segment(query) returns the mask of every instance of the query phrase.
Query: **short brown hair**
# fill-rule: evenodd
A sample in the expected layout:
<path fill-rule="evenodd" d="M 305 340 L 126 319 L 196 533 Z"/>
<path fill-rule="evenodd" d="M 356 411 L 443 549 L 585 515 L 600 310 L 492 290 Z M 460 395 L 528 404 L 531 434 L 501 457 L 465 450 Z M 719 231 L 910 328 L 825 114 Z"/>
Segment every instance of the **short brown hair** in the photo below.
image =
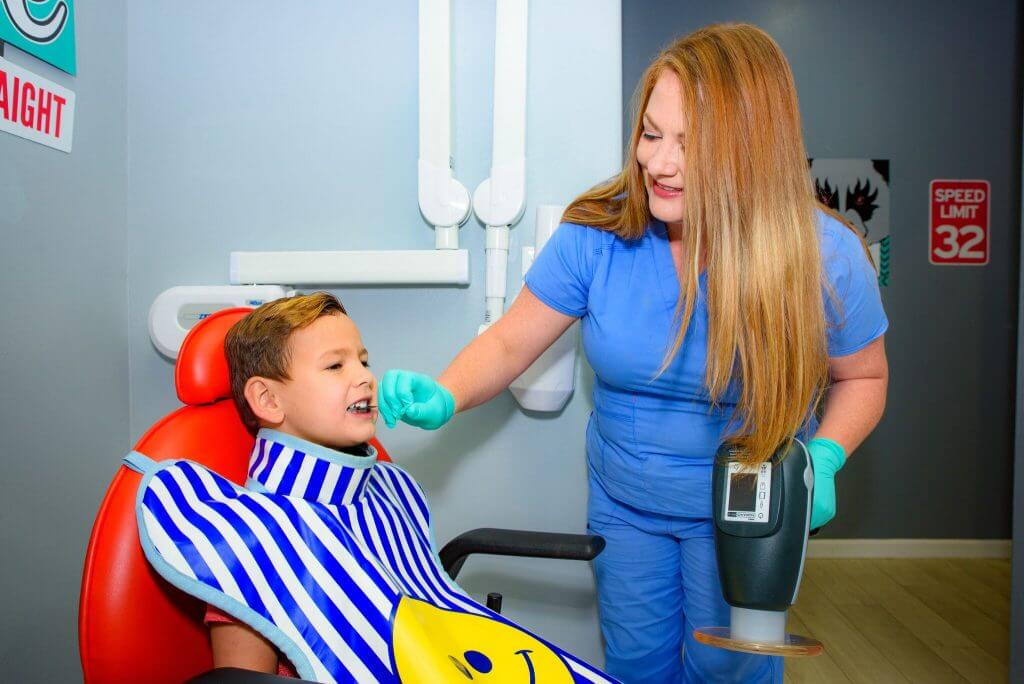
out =
<path fill-rule="evenodd" d="M 264 304 L 234 324 L 228 332 L 224 343 L 228 365 L 233 399 L 243 422 L 250 433 L 255 435 L 260 427 L 259 421 L 249 405 L 244 393 L 246 384 L 251 377 L 259 376 L 275 380 L 288 380 L 289 353 L 288 340 L 293 331 L 306 327 L 322 316 L 348 313 L 336 297 L 326 292 L 317 292 L 312 294 L 278 299 Z"/>

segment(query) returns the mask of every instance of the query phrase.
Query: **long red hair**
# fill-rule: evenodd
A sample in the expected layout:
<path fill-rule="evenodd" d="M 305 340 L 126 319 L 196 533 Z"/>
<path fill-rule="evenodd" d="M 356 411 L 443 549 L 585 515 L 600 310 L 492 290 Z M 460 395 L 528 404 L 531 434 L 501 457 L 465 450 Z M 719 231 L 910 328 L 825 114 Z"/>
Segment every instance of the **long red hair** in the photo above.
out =
<path fill-rule="evenodd" d="M 706 27 L 675 41 L 661 52 L 646 69 L 633 98 L 634 120 L 625 166 L 619 175 L 573 200 L 562 220 L 603 228 L 629 240 L 642 236 L 651 219 L 643 173 L 635 155 L 643 128 L 642 117 L 656 82 L 668 70 L 682 82 L 682 106 L 686 123 L 685 206 L 677 333 L 668 347 L 660 373 L 665 371 L 683 343 L 697 301 L 701 264 L 706 265 L 709 325 L 706 382 L 711 398 L 717 403 L 735 376 L 740 380 L 740 395 L 729 439 L 752 465 L 765 461 L 805 425 L 822 398 L 828 379 L 826 328 L 822 296 L 823 280 L 816 219 L 817 203 L 811 184 L 795 88 L 790 68 L 778 45 L 763 31 L 751 25 L 723 24 Z"/>

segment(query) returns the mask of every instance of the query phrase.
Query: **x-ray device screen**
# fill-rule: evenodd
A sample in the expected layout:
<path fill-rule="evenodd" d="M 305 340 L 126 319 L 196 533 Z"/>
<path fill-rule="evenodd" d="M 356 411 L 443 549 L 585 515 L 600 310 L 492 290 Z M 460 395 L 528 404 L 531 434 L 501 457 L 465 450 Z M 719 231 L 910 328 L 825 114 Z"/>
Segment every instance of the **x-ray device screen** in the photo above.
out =
<path fill-rule="evenodd" d="M 732 521 L 766 524 L 770 521 L 771 481 L 772 470 L 770 463 L 763 463 L 755 470 L 748 469 L 738 462 L 730 462 L 726 487 L 724 519 Z"/>

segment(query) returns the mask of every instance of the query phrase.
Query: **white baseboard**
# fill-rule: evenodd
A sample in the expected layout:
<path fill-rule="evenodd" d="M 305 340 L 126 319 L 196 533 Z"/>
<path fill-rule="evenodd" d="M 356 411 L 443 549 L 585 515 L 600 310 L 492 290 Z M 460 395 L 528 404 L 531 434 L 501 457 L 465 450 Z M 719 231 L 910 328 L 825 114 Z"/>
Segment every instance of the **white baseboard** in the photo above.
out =
<path fill-rule="evenodd" d="M 808 558 L 992 558 L 1003 559 L 1011 557 L 1011 540 L 1005 539 L 813 539 L 809 540 Z"/>

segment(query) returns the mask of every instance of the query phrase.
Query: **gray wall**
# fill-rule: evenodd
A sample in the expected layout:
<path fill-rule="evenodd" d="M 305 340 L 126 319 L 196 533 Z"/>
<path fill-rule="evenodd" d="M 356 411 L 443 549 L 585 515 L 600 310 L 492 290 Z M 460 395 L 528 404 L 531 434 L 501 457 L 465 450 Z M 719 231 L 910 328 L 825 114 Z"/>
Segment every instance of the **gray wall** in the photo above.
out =
<path fill-rule="evenodd" d="M 179 3 L 131 3 L 127 16 L 129 183 L 127 204 L 131 358 L 131 439 L 176 406 L 171 364 L 154 351 L 146 332 L 147 309 L 160 291 L 175 285 L 226 283 L 231 250 L 433 248 L 434 234 L 417 211 L 417 3 L 319 2 L 285 14 L 279 2 L 247 3 L 205 3 L 201 11 Z M 585 526 L 584 428 L 590 389 L 581 389 L 558 419 L 524 416 L 507 393 L 436 433 L 379 427 L 381 440 L 427 489 L 441 544 L 463 530 L 485 525 L 581 532 Z M 518 279 L 520 246 L 533 244 L 535 206 L 562 203 L 619 168 L 620 68 L 619 2 L 531 2 L 529 28 L 527 213 L 512 233 L 510 284 Z M 338 292 L 363 334 L 376 374 L 394 366 L 437 374 L 476 332 L 484 311 L 484 229 L 472 218 L 461 230 L 461 243 L 471 251 L 471 285 L 467 288 L 402 288 L 346 289 Z M 600 661 L 591 572 L 587 564 L 471 560 L 459 580 L 478 597 L 493 589 L 505 593 L 507 613 L 587 658 Z M 453 2 L 455 174 L 471 191 L 489 175 L 495 2 Z"/>
<path fill-rule="evenodd" d="M 717 2 L 623 1 L 623 95 L 627 103 L 647 62 L 673 38 L 710 23 L 732 21 L 755 23 L 773 36 L 791 62 L 799 95 L 809 156 L 891 159 L 891 282 L 882 295 L 891 326 L 886 338 L 891 374 L 887 411 L 880 425 L 838 477 L 838 517 L 826 530 L 827 536 L 853 538 L 1009 538 L 1020 200 L 1020 9 L 1016 2 L 841 2 L 724 0 Z M 928 262 L 928 185 L 935 178 L 989 179 L 991 186 L 991 262 L 985 267 L 935 267 Z"/>
<path fill-rule="evenodd" d="M 0 671 L 5 682 L 74 681 L 81 678 L 77 647 L 78 592 L 86 543 L 101 496 L 128 444 L 128 400 L 125 195 L 126 181 L 124 2 L 75 4 L 79 75 L 73 78 L 7 45 L 4 58 L 77 93 L 73 151 L 70 155 L 0 132 L 0 284 L 3 331 L 0 335 L 0 434 L 4 435 L 0 484 Z"/>
<path fill-rule="evenodd" d="M 1020 345 L 1024 337 L 1021 326 L 1024 321 L 1024 278 L 1020 278 L 1018 307 L 1018 335 L 1016 387 L 1015 435 L 1013 491 L 1012 531 L 1015 540 L 1021 539 L 1024 534 L 1024 414 L 1019 409 L 1024 401 L 1024 368 L 1020 362 L 1024 357 Z M 1010 681 L 1024 681 L 1024 544 L 1015 541 L 1012 550 L 1012 568 L 1010 642 Z M 1024 235 L 1024 207 L 1021 207 L 1019 231 Z M 1024 258 L 1024 240 L 1020 248 Z M 1022 161 L 1022 175 L 1024 175 L 1024 161 Z M 1020 158 L 1024 159 L 1024 147 Z M 1022 196 L 1024 196 L 1024 185 L 1022 185 Z"/>

